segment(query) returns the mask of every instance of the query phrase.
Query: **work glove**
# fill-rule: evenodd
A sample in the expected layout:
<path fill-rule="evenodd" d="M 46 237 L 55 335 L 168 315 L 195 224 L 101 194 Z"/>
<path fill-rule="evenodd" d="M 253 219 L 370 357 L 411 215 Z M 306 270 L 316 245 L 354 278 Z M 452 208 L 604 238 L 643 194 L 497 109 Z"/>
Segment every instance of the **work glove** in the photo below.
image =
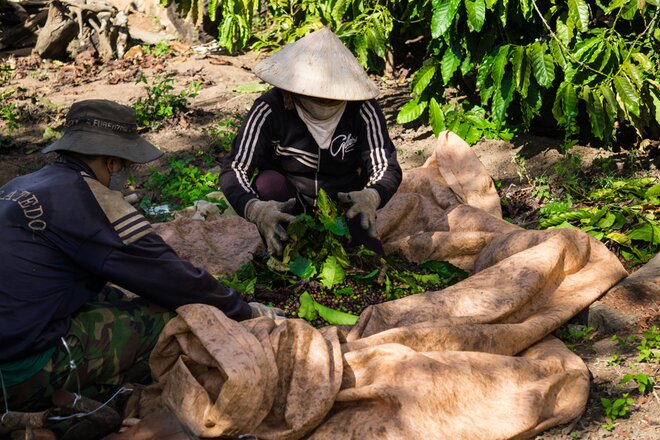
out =
<path fill-rule="evenodd" d="M 258 302 L 250 302 L 248 304 L 252 310 L 251 318 L 257 318 L 263 316 L 268 317 L 272 319 L 281 319 L 285 318 L 285 312 L 279 308 L 267 306 Z"/>
<path fill-rule="evenodd" d="M 340 192 L 336 195 L 342 203 L 351 204 L 350 208 L 346 212 L 347 218 L 351 219 L 359 215 L 361 216 L 361 227 L 366 230 L 371 237 L 377 238 L 376 225 L 376 211 L 381 202 L 379 193 L 374 188 L 367 188 L 359 191 L 346 192 Z"/>
<path fill-rule="evenodd" d="M 283 248 L 282 242 L 288 240 L 288 234 L 284 228 L 280 223 L 289 223 L 296 217 L 286 212 L 294 208 L 296 201 L 292 198 L 285 202 L 255 200 L 248 202 L 245 211 L 245 218 L 255 224 L 266 242 L 268 252 L 272 255 L 281 255 Z"/>

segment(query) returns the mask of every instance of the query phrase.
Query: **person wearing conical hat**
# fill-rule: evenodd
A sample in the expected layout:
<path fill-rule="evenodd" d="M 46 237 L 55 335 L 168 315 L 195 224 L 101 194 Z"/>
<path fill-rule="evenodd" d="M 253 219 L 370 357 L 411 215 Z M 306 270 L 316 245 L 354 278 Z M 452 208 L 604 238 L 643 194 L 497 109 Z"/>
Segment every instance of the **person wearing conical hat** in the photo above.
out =
<path fill-rule="evenodd" d="M 79 393 L 82 389 L 87 398 L 102 398 L 110 386 L 150 379 L 149 356 L 163 327 L 179 306 L 194 303 L 211 304 L 236 321 L 262 316 L 275 317 L 278 311 L 258 303 L 246 303 L 236 291 L 226 288 L 207 272 L 181 259 L 153 230 L 149 222 L 124 199 L 120 190 L 125 186 L 130 164 L 149 162 L 161 156 L 163 152 L 137 134 L 135 110 L 108 100 L 84 100 L 73 104 L 67 114 L 65 132 L 61 138 L 42 151 L 59 153 L 59 160 L 33 173 L 17 177 L 0 187 L 0 325 L 0 415 L 10 411 L 38 411 L 50 406 L 52 392 L 66 386 L 69 391 Z M 139 298 L 127 299 L 118 290 L 107 286 L 109 282 L 137 294 Z"/>
<path fill-rule="evenodd" d="M 354 56 L 330 30 L 324 27 L 288 45 L 256 66 L 253 72 L 262 80 L 274 86 L 255 101 L 233 142 L 231 151 L 223 162 L 220 185 L 229 202 L 239 215 L 256 224 L 271 254 L 281 254 L 287 235 L 282 224 L 290 222 L 295 214 L 313 211 L 319 190 L 323 189 L 332 197 L 347 205 L 348 224 L 353 246 L 363 244 L 376 252 L 383 253 L 382 245 L 377 237 L 375 224 L 376 210 L 385 205 L 399 187 L 402 175 L 394 146 L 389 136 L 383 114 L 376 100 L 378 88 L 369 78 Z"/>

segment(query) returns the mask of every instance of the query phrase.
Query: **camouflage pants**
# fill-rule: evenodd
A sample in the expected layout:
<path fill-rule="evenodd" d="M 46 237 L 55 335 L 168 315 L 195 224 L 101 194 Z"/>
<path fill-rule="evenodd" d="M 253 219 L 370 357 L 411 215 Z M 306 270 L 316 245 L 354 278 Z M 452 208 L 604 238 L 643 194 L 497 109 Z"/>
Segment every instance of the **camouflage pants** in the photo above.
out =
<path fill-rule="evenodd" d="M 119 290 L 106 287 L 94 301 L 86 304 L 73 316 L 69 330 L 64 338 L 66 346 L 60 342 L 51 358 L 42 370 L 26 381 L 6 389 L 9 409 L 16 411 L 39 411 L 51 406 L 51 394 L 61 388 L 77 394 L 79 381 L 81 395 L 100 401 L 105 400 L 117 390 L 118 386 L 125 382 L 144 383 L 151 380 L 148 358 L 165 323 L 176 315 L 141 298 L 127 299 Z M 70 367 L 71 361 L 75 362 L 75 372 Z M 0 407 L 4 412 L 4 401 L 0 400 Z"/>

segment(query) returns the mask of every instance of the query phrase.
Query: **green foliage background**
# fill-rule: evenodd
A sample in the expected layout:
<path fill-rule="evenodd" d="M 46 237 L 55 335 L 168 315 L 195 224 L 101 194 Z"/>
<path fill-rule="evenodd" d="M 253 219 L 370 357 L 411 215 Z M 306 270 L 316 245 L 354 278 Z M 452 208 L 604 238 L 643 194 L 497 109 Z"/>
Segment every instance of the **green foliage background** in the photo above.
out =
<path fill-rule="evenodd" d="M 299 1 L 277 0 L 211 0 L 205 13 L 202 0 L 163 0 L 164 5 L 176 1 L 180 11 L 200 22 L 205 14 L 218 25 L 218 43 L 232 53 L 248 48 L 274 50 L 324 25 L 329 26 L 355 54 L 365 68 L 378 73 L 404 60 L 415 42 L 421 42 L 424 52 L 412 54 L 414 72 L 410 100 L 400 111 L 397 122 L 406 123 L 418 120 L 430 124 L 436 134 L 450 128 L 472 144 L 483 136 L 509 138 L 513 129 L 528 130 L 540 121 L 543 126 L 554 120 L 552 130 L 560 129 L 570 146 L 579 137 L 609 145 L 614 144 L 622 130 L 632 132 L 639 140 L 660 137 L 660 81 L 657 67 L 660 60 L 659 0 L 359 0 Z"/>

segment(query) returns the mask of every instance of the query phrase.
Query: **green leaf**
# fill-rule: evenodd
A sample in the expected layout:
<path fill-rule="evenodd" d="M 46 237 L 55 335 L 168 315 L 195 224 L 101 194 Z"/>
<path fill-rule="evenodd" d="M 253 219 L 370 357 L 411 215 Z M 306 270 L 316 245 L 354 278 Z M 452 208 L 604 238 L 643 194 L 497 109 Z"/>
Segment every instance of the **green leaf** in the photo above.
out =
<path fill-rule="evenodd" d="M 328 195 L 326 191 L 321 188 L 318 192 L 317 198 L 318 216 L 322 223 L 336 221 L 338 214 L 336 205 Z"/>
<path fill-rule="evenodd" d="M 217 21 L 216 20 L 216 14 L 218 7 L 218 0 L 210 0 L 209 4 L 208 5 L 208 9 L 209 19 L 213 22 Z M 161 0 L 161 5 L 163 1 L 164 0 Z M 169 3 L 169 0 L 166 1 Z"/>
<path fill-rule="evenodd" d="M 569 17 L 572 18 L 578 29 L 582 32 L 586 32 L 589 27 L 589 18 L 590 20 L 589 8 L 585 0 L 568 0 L 569 12 Z"/>
<path fill-rule="evenodd" d="M 575 86 L 569 82 L 563 82 L 558 89 L 552 111 L 555 118 L 562 127 L 568 127 L 575 119 L 577 115 L 577 96 Z"/>
<path fill-rule="evenodd" d="M 627 235 L 631 240 L 636 240 L 643 241 L 655 244 L 660 244 L 660 226 L 648 224 L 645 224 L 628 232 Z"/>
<path fill-rule="evenodd" d="M 299 317 L 308 321 L 312 321 L 318 317 L 318 313 L 316 309 L 317 302 L 313 298 L 306 290 L 299 298 L 300 302 L 298 313 Z"/>
<path fill-rule="evenodd" d="M 320 278 L 321 283 L 324 287 L 329 288 L 340 283 L 344 281 L 345 275 L 344 270 L 338 262 L 335 256 L 329 256 L 323 264 L 321 269 Z"/>
<path fill-rule="evenodd" d="M 498 89 L 494 92 L 492 103 L 492 114 L 493 120 L 499 129 L 506 117 L 506 111 L 510 104 L 513 98 L 513 92 L 514 90 L 512 76 L 510 72 L 507 72 Z"/>
<path fill-rule="evenodd" d="M 351 278 L 355 280 L 366 284 L 370 284 L 373 283 L 379 272 L 379 269 L 373 269 L 372 271 L 367 274 L 361 275 L 350 275 L 350 279 Z"/>
<path fill-rule="evenodd" d="M 257 82 L 247 82 L 245 83 L 241 83 L 232 90 L 237 93 L 242 93 L 246 94 L 251 93 L 261 93 L 269 89 L 269 85 Z"/>
<path fill-rule="evenodd" d="M 448 84 L 455 72 L 460 65 L 461 61 L 459 57 L 454 53 L 451 47 L 448 47 L 444 53 L 441 63 L 441 71 L 443 79 L 443 82 L 446 86 Z"/>
<path fill-rule="evenodd" d="M 553 60 L 551 55 L 546 53 L 546 47 L 545 43 L 536 42 L 529 46 L 528 47 L 528 55 L 531 60 L 533 69 L 534 75 L 539 85 L 546 88 L 550 87 L 555 77 Z"/>
<path fill-rule="evenodd" d="M 418 96 L 402 106 L 402 107 L 397 115 L 397 124 L 403 124 L 411 122 L 419 118 L 423 113 L 427 105 L 426 101 L 421 102 Z"/>
<path fill-rule="evenodd" d="M 524 19 L 529 21 L 532 17 L 533 13 L 533 6 L 530 4 L 535 0 L 520 0 L 519 3 L 521 12 L 522 12 Z"/>
<path fill-rule="evenodd" d="M 655 184 L 647 190 L 644 196 L 645 199 L 649 199 L 653 197 L 657 197 L 660 196 L 660 184 Z"/>
<path fill-rule="evenodd" d="M 296 275 L 304 279 L 311 279 L 318 272 L 312 261 L 300 255 L 298 255 L 295 259 L 289 263 L 289 270 Z"/>
<path fill-rule="evenodd" d="M 438 284 L 441 282 L 440 278 L 438 274 L 419 274 L 411 273 L 412 276 L 417 282 L 427 284 Z"/>
<path fill-rule="evenodd" d="M 628 77 L 632 80 L 637 89 L 641 89 L 644 83 L 644 79 L 637 66 L 630 62 L 631 61 L 627 61 L 623 63 L 623 68 L 626 72 Z"/>
<path fill-rule="evenodd" d="M 605 111 L 602 104 L 602 96 L 595 90 L 591 91 L 588 86 L 585 86 L 584 91 L 585 99 L 587 106 L 587 110 L 590 121 L 593 134 L 599 139 L 603 140 L 605 131 L 606 119 Z"/>
<path fill-rule="evenodd" d="M 386 51 L 386 40 L 381 29 L 373 26 L 368 28 L 365 34 L 366 36 L 367 46 L 380 58 L 384 58 Z"/>
<path fill-rule="evenodd" d="M 498 48 L 498 51 L 494 59 L 492 69 L 492 77 L 494 85 L 496 92 L 501 86 L 502 80 L 504 76 L 505 69 L 508 59 L 509 45 L 503 45 Z"/>
<path fill-rule="evenodd" d="M 632 56 L 643 69 L 647 72 L 652 73 L 654 72 L 654 68 L 652 63 L 646 55 L 640 52 L 636 52 L 632 54 Z"/>
<path fill-rule="evenodd" d="M 467 13 L 468 20 L 467 20 L 470 31 L 475 32 L 479 32 L 484 24 L 485 18 L 486 6 L 484 0 L 466 0 L 464 2 Z"/>
<path fill-rule="evenodd" d="M 418 95 L 422 93 L 427 87 L 430 83 L 434 76 L 436 71 L 436 65 L 431 63 L 422 66 L 419 70 L 415 72 L 411 85 L 413 93 Z"/>
<path fill-rule="evenodd" d="M 611 227 L 614 223 L 616 219 L 616 217 L 613 213 L 609 212 L 607 212 L 604 217 L 599 220 L 596 226 L 603 229 L 607 229 Z"/>
<path fill-rule="evenodd" d="M 629 113 L 637 117 L 640 117 L 639 97 L 634 86 L 628 77 L 623 74 L 616 75 L 613 80 L 614 85 L 617 92 L 617 96 L 621 101 Z"/>
<path fill-rule="evenodd" d="M 619 107 L 617 103 L 616 98 L 611 86 L 608 86 L 607 84 L 603 84 L 598 88 L 604 99 L 605 109 L 608 119 L 611 125 L 617 118 L 618 116 L 618 111 Z"/>
<path fill-rule="evenodd" d="M 604 237 L 615 242 L 621 245 L 628 247 L 631 245 L 631 240 L 629 237 L 622 233 L 618 232 L 615 231 L 608 234 Z"/>
<path fill-rule="evenodd" d="M 430 260 L 422 260 L 419 265 L 423 268 L 440 276 L 443 280 L 456 279 L 464 279 L 468 277 L 468 273 L 446 261 Z"/>
<path fill-rule="evenodd" d="M 445 34 L 450 27 L 461 3 L 461 0 L 433 0 L 433 12 L 431 24 L 431 30 L 432 38 L 436 39 Z"/>
<path fill-rule="evenodd" d="M 347 295 L 349 296 L 354 294 L 355 293 L 352 287 L 345 287 L 344 288 L 338 289 L 334 291 L 334 294 L 337 295 Z"/>
<path fill-rule="evenodd" d="M 436 137 L 444 130 L 446 130 L 446 126 L 444 113 L 435 99 L 436 98 L 431 98 L 429 105 L 429 118 L 431 126 Z"/>
<path fill-rule="evenodd" d="M 299 317 L 310 321 L 314 320 L 318 315 L 331 325 L 353 325 L 358 321 L 358 316 L 351 314 L 335 310 L 322 305 L 315 301 L 313 297 L 308 292 L 304 292 L 300 297 L 300 305 L 298 313 Z"/>
<path fill-rule="evenodd" d="M 651 82 L 651 86 L 649 92 L 651 100 L 647 104 L 651 113 L 654 113 L 656 122 L 660 125 L 660 87 L 659 87 Z"/>

